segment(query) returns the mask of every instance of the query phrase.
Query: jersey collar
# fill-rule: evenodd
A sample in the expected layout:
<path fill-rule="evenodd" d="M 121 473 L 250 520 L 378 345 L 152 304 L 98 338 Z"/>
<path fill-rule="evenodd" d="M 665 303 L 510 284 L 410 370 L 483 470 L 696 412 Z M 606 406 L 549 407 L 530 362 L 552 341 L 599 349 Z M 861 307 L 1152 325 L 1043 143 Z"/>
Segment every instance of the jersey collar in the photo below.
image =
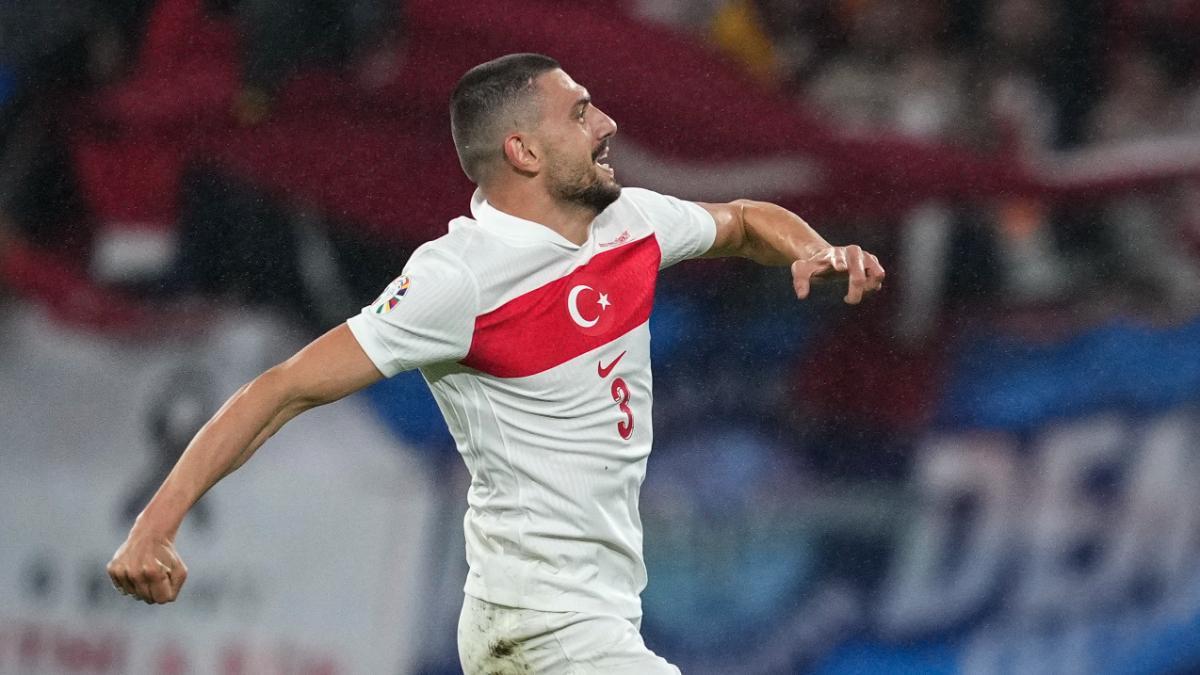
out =
<path fill-rule="evenodd" d="M 544 241 L 574 250 L 582 248 L 548 227 L 544 225 L 503 212 L 492 205 L 483 197 L 481 191 L 477 189 L 472 196 L 470 208 L 475 221 L 484 229 L 504 239 L 524 243 Z"/>

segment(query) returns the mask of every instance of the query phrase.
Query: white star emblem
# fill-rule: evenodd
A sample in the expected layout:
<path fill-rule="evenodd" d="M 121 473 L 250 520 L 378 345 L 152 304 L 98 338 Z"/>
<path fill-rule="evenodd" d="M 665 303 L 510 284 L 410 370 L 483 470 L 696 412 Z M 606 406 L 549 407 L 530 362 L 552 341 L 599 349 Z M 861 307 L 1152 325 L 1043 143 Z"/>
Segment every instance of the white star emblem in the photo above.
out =
<path fill-rule="evenodd" d="M 606 309 L 612 304 L 608 299 L 608 294 L 600 293 L 598 303 L 601 306 L 602 310 Z"/>

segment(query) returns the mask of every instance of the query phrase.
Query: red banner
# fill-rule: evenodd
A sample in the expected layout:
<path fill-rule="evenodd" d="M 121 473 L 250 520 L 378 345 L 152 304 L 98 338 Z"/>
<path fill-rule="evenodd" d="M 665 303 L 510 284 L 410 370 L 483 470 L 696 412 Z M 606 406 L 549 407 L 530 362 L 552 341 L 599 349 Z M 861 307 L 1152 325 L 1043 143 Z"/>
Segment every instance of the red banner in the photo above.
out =
<path fill-rule="evenodd" d="M 264 187 L 321 209 L 374 235 L 415 243 L 443 233 L 447 219 L 465 212 L 470 185 L 460 172 L 450 138 L 446 109 L 451 90 L 462 73 L 475 64 L 513 51 L 539 51 L 555 56 L 621 126 L 611 156 L 624 181 L 684 197 L 717 201 L 741 197 L 771 199 L 821 221 L 841 216 L 892 216 L 931 199 L 974 199 L 1013 194 L 1036 194 L 1052 197 L 1097 194 L 1171 176 L 1200 174 L 1200 155 L 1173 141 L 1156 148 L 1119 148 L 1025 162 L 1006 156 L 984 156 L 960 147 L 928 144 L 893 136 L 848 137 L 817 122 L 797 104 L 761 89 L 733 66 L 688 38 L 595 4 L 527 0 L 413 0 L 409 4 L 407 57 L 400 72 L 381 90 L 366 92 L 335 73 L 312 73 L 289 82 L 266 123 L 244 129 L 234 124 L 230 110 L 238 86 L 236 41 L 231 21 L 204 16 L 200 0 L 163 0 L 155 11 L 138 68 L 133 78 L 96 98 L 86 117 L 108 121 L 104 132 L 82 131 L 75 137 L 83 182 L 103 220 L 173 223 L 175 179 L 186 161 L 214 161 Z"/>

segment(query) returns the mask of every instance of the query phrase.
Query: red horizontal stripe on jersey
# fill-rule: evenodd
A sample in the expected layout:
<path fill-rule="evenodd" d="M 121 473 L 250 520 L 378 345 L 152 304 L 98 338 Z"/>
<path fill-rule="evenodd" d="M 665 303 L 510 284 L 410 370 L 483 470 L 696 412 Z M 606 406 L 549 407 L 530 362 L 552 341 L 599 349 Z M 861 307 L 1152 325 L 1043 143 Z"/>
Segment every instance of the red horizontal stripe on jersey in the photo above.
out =
<path fill-rule="evenodd" d="M 543 372 L 612 341 L 647 321 L 651 312 L 661 252 L 655 237 L 651 236 L 595 255 L 584 265 L 565 276 L 524 294 L 477 318 L 469 354 L 460 362 L 465 366 L 499 377 L 524 377 Z M 575 312 L 570 311 L 573 300 Z"/>

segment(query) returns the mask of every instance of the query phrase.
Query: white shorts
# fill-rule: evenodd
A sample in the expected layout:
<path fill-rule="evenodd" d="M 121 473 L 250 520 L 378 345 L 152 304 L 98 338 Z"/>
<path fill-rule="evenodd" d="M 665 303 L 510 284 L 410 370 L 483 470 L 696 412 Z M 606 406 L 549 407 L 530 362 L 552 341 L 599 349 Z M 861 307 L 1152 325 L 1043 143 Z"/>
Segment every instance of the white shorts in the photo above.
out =
<path fill-rule="evenodd" d="M 458 627 L 458 645 L 461 664 L 466 675 L 569 675 L 589 673 L 606 673 L 636 675 L 680 675 L 680 670 L 652 652 L 645 646 L 636 623 L 616 616 L 571 612 L 548 612 L 508 607 L 487 602 L 468 595 L 465 599 Z"/>

